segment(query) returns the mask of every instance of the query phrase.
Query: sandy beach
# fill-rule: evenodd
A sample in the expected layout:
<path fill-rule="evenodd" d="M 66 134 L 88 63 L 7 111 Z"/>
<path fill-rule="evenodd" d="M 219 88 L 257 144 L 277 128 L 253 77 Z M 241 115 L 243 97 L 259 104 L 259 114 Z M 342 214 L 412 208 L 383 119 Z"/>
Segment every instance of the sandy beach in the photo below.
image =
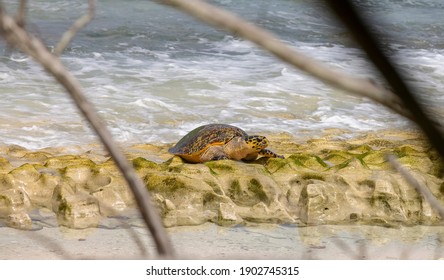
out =
<path fill-rule="evenodd" d="M 199 226 L 185 226 L 169 228 L 168 232 L 179 259 L 346 259 L 417 259 L 415 260 L 444 258 L 444 227 L 432 226 L 422 226 L 391 228 L 376 226 L 321 226 L 301 227 L 258 224 L 234 227 L 222 227 L 209 223 Z M 99 228 L 91 229 L 71 229 L 63 227 L 51 226 L 51 219 L 46 219 L 45 224 L 31 232 L 0 226 L 0 259 L 26 260 L 47 259 L 132 259 L 155 258 L 155 248 L 147 231 L 138 219 L 130 219 L 125 222 L 126 226 L 115 219 L 104 220 Z M 136 239 L 144 246 L 137 246 Z"/>

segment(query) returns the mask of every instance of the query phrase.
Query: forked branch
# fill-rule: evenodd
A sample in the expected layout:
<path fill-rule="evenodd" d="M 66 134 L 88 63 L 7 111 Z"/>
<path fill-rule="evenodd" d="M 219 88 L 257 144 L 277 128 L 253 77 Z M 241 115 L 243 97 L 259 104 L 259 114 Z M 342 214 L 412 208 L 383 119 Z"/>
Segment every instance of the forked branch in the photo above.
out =
<path fill-rule="evenodd" d="M 60 40 L 54 49 L 54 53 L 56 56 L 60 56 L 68 45 L 79 31 L 87 25 L 93 19 L 95 15 L 96 5 L 96 0 L 89 0 L 88 3 L 88 10 L 87 14 L 84 15 L 74 22 L 70 29 L 65 32 Z"/>
<path fill-rule="evenodd" d="M 134 170 L 122 151 L 115 143 L 112 139 L 111 134 L 104 124 L 94 107 L 85 97 L 81 86 L 79 82 L 64 66 L 58 57 L 52 54 L 38 39 L 27 33 L 24 29 L 17 25 L 16 21 L 5 13 L 3 8 L 0 4 L 0 35 L 5 38 L 7 42 L 13 46 L 18 48 L 32 57 L 43 66 L 45 70 L 55 78 L 67 91 L 84 117 L 88 120 L 92 127 L 122 173 L 133 193 L 137 204 L 146 224 L 152 235 L 158 251 L 159 255 L 164 258 L 171 258 L 173 255 L 173 250 L 161 220 L 157 213 L 155 208 L 152 203 L 150 196 L 142 181 L 136 174 Z"/>

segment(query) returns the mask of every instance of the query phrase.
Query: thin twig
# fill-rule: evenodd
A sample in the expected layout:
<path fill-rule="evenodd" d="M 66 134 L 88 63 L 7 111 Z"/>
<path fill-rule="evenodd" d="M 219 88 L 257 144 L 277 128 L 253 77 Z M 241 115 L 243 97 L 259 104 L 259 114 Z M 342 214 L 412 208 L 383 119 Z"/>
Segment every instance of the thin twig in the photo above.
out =
<path fill-rule="evenodd" d="M 30 239 L 34 242 L 36 241 L 44 245 L 47 250 L 57 255 L 59 255 L 59 258 L 66 260 L 73 260 L 76 258 L 68 252 L 67 251 L 60 242 L 56 242 L 53 238 L 49 237 L 42 233 L 37 231 L 33 231 L 31 232 L 27 232 L 26 231 L 25 236 Z"/>
<path fill-rule="evenodd" d="M 56 56 L 60 56 L 68 45 L 72 40 L 76 34 L 90 22 L 91 22 L 95 15 L 96 5 L 96 0 L 89 0 L 88 3 L 88 10 L 87 14 L 84 15 L 74 22 L 70 29 L 65 32 L 60 40 L 54 49 L 54 53 Z"/>
<path fill-rule="evenodd" d="M 84 117 L 89 121 L 92 127 L 113 159 L 126 180 L 133 193 L 137 204 L 146 224 L 152 235 L 158 251 L 158 253 L 161 257 L 170 258 L 173 256 L 173 249 L 160 218 L 157 214 L 156 210 L 152 203 L 149 193 L 141 180 L 136 174 L 134 170 L 121 150 L 112 139 L 111 134 L 104 124 L 94 107 L 85 97 L 81 86 L 78 80 L 64 67 L 59 58 L 50 53 L 44 45 L 37 39 L 18 26 L 14 20 L 4 12 L 3 8 L 0 4 L 0 34 L 12 45 L 20 49 L 31 56 L 43 66 L 45 70 L 53 76 L 67 91 Z"/>
<path fill-rule="evenodd" d="M 413 120 L 412 114 L 405 109 L 403 103 L 396 95 L 380 86 L 376 85 L 372 80 L 354 77 L 331 66 L 327 66 L 311 58 L 299 53 L 285 44 L 280 42 L 278 38 L 269 32 L 256 26 L 229 12 L 200 0 L 157 0 L 158 2 L 170 5 L 187 13 L 207 23 L 217 27 L 222 28 L 251 41 L 263 48 L 282 60 L 298 68 L 331 85 L 361 96 L 369 98 L 393 110 L 399 114 Z"/>
<path fill-rule="evenodd" d="M 351 259 L 360 260 L 366 259 L 366 247 L 365 243 L 363 244 L 359 244 L 357 249 L 357 253 L 344 241 L 339 237 L 337 238 L 332 238 L 332 243 L 333 243 L 339 248 L 346 253 L 351 256 Z"/>
<path fill-rule="evenodd" d="M 419 182 L 403 167 L 399 163 L 394 155 L 387 155 L 386 157 L 388 161 L 396 171 L 400 173 L 406 181 L 420 193 L 430 204 L 439 214 L 442 220 L 444 220 L 444 208 L 436 198 L 430 191 L 428 188 Z"/>
<path fill-rule="evenodd" d="M 134 242 L 139 249 L 140 251 L 140 256 L 143 258 L 147 258 L 148 254 L 148 252 L 137 232 L 135 232 L 134 228 L 129 225 L 126 221 L 119 219 L 118 220 L 121 226 L 126 229 L 130 237 Z M 114 216 L 116 216 L 120 214 L 112 207 L 108 204 L 95 197 L 84 191 L 78 191 L 78 193 L 85 197 L 92 198 L 97 202 L 100 208 L 100 212 L 105 211 L 112 214 Z"/>

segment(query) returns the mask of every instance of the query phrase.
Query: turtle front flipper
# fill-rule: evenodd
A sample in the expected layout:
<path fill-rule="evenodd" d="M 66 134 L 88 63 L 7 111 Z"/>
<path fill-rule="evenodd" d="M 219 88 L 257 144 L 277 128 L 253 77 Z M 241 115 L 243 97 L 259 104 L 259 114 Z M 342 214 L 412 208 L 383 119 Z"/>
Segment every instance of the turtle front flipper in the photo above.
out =
<path fill-rule="evenodd" d="M 229 158 L 225 153 L 222 146 L 210 146 L 204 151 L 200 157 L 200 161 L 201 163 L 214 160 L 218 160 L 229 159 Z"/>
<path fill-rule="evenodd" d="M 261 149 L 263 150 L 259 151 L 259 155 L 264 157 L 275 158 L 284 158 L 284 156 L 280 155 L 277 154 L 267 149 Z"/>
<path fill-rule="evenodd" d="M 225 155 L 218 155 L 216 156 L 215 156 L 210 160 L 214 161 L 221 160 L 226 160 L 230 158 Z"/>

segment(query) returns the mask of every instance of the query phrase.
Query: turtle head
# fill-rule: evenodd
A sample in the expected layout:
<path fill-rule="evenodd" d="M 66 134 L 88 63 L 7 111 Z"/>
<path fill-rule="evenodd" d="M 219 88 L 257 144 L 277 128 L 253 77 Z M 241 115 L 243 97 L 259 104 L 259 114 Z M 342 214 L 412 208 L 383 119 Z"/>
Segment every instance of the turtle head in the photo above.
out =
<path fill-rule="evenodd" d="M 251 136 L 247 136 L 245 140 L 248 146 L 252 149 L 257 150 L 255 151 L 260 151 L 266 148 L 267 147 L 269 142 L 267 138 L 263 136 L 260 136 L 255 135 Z"/>

